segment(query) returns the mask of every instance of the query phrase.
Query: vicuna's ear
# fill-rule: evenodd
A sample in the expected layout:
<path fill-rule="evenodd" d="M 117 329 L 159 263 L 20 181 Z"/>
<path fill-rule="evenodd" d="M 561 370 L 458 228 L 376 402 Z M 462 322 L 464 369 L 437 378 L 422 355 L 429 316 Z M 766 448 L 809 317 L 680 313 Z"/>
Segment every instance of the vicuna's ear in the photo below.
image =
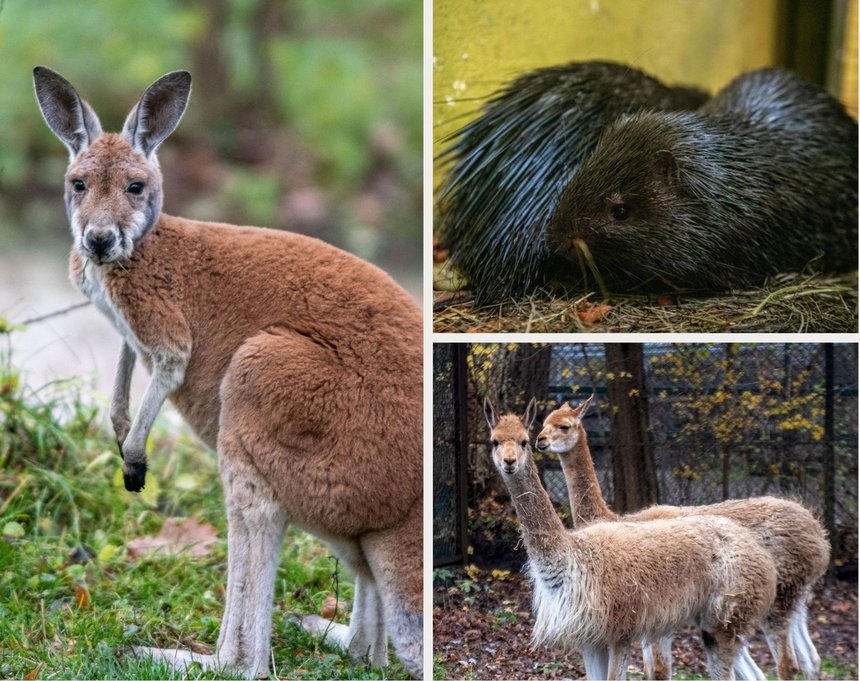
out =
<path fill-rule="evenodd" d="M 158 147 L 173 131 L 177 126 L 184 113 L 191 92 L 191 75 L 186 71 L 174 71 L 163 76 L 148 87 L 125 121 L 122 133 L 131 143 L 134 149 L 142 153 L 149 159 Z"/>
<path fill-rule="evenodd" d="M 496 427 L 497 420 L 497 416 L 493 405 L 489 398 L 490 397 L 485 397 L 483 405 L 484 414 L 487 422 L 491 430 Z"/>
<path fill-rule="evenodd" d="M 54 133 L 68 148 L 73 158 L 85 151 L 102 132 L 100 123 L 93 109 L 81 98 L 70 82 L 54 71 L 42 66 L 36 66 L 33 73 L 35 93 L 42 114 L 49 127 Z"/>
<path fill-rule="evenodd" d="M 537 416 L 537 407 L 536 398 L 532 397 L 522 418 L 523 423 L 528 431 L 530 429 Z"/>
<path fill-rule="evenodd" d="M 592 394 L 583 402 L 579 405 L 575 407 L 571 404 L 577 418 L 581 419 L 584 415 L 587 410 L 593 399 L 594 395 Z"/>

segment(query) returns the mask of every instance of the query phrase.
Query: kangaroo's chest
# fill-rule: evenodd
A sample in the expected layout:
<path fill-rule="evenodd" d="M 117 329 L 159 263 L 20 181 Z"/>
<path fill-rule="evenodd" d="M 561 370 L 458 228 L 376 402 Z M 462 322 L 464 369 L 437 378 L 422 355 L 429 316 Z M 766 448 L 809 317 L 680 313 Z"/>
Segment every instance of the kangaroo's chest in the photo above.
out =
<path fill-rule="evenodd" d="M 72 280 L 77 289 L 89 299 L 92 304 L 107 318 L 124 339 L 132 348 L 139 357 L 141 353 L 141 345 L 124 317 L 111 298 L 106 283 L 105 274 L 100 267 L 91 264 L 79 269 L 73 268 L 71 275 Z"/>

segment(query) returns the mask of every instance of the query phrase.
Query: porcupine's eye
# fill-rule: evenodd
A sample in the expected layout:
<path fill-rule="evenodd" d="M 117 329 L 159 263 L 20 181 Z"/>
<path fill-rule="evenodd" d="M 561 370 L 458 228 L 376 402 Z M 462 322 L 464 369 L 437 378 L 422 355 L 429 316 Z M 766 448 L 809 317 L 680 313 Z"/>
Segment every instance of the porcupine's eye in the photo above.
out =
<path fill-rule="evenodd" d="M 616 203 L 611 207 L 610 212 L 611 217 L 616 221 L 623 221 L 629 217 L 630 213 L 630 208 L 627 204 L 621 203 Z"/>

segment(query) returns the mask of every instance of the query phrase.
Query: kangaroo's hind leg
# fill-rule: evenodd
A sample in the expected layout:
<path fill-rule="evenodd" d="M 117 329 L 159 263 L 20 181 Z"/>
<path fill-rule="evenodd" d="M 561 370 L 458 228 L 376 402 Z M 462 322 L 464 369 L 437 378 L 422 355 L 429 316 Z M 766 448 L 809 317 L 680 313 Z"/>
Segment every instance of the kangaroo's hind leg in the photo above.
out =
<path fill-rule="evenodd" d="M 370 533 L 362 537 L 361 543 L 379 589 L 385 618 L 385 625 L 392 638 L 399 658 L 415 678 L 423 678 L 423 593 L 422 558 L 423 554 L 421 501 L 418 500 L 404 519 L 398 524 L 386 530 Z"/>
<path fill-rule="evenodd" d="M 388 651 L 382 604 L 376 583 L 362 552 L 359 542 L 352 540 L 338 540 L 329 542 L 334 553 L 347 565 L 355 580 L 354 597 L 349 626 L 333 622 L 317 615 L 307 615 L 300 617 L 300 623 L 304 629 L 317 636 L 321 636 L 349 653 L 353 661 L 365 661 L 375 667 L 383 667 L 388 665 Z"/>
<path fill-rule="evenodd" d="M 286 522 L 286 517 L 268 482 L 255 467 L 241 444 L 228 428 L 222 428 L 218 442 L 219 460 L 227 510 L 228 538 L 228 569 L 225 605 L 215 655 L 199 655 L 186 650 L 147 648 L 135 648 L 136 655 L 152 657 L 183 673 L 191 663 L 198 663 L 207 669 L 237 673 L 247 678 L 258 678 L 268 675 L 271 641 L 271 625 L 276 570 Z"/>

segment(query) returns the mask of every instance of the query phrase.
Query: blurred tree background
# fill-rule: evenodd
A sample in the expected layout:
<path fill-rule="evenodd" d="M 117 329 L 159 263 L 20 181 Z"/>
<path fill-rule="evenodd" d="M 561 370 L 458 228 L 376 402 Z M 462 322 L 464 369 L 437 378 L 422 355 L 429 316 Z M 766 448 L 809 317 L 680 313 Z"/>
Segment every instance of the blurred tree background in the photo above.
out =
<path fill-rule="evenodd" d="M 318 237 L 381 265 L 417 295 L 420 291 L 422 92 L 422 3 L 411 0 L 146 0 L 92 0 L 88 2 L 5 0 L 0 11 L 0 249 L 67 248 L 68 234 L 60 191 L 67 155 L 42 121 L 32 92 L 31 68 L 40 63 L 63 73 L 95 108 L 106 130 L 117 130 L 146 85 L 170 70 L 185 68 L 192 72 L 194 87 L 186 117 L 159 153 L 165 180 L 165 211 L 187 217 L 289 229 Z"/>

